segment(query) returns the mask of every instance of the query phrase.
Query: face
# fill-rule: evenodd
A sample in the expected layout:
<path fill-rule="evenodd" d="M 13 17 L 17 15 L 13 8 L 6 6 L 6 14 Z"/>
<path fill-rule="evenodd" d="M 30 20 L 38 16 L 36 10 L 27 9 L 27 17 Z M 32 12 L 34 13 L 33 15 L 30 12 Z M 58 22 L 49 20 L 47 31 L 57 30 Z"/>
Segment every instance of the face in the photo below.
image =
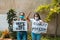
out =
<path fill-rule="evenodd" d="M 35 20 L 38 20 L 39 18 L 37 14 L 35 14 Z"/>
<path fill-rule="evenodd" d="M 24 15 L 24 13 L 19 13 L 22 15 Z"/>
<path fill-rule="evenodd" d="M 20 19 L 24 19 L 24 13 L 19 13 L 21 14 Z"/>
<path fill-rule="evenodd" d="M 38 17 L 37 13 L 36 15 L 35 13 L 35 17 Z"/>

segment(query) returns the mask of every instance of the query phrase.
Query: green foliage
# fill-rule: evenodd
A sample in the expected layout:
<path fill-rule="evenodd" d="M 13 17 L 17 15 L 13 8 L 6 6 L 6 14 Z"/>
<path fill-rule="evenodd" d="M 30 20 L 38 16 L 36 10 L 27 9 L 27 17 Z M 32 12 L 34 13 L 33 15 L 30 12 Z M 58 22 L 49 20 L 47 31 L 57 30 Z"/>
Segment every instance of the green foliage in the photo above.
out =
<path fill-rule="evenodd" d="M 18 34 L 15 32 L 11 32 L 10 34 L 10 38 L 16 39 L 18 37 L 16 35 Z"/>
<path fill-rule="evenodd" d="M 53 19 L 55 15 L 60 13 L 60 7 L 55 6 L 52 8 L 50 8 L 50 10 L 46 18 L 44 19 L 48 22 L 52 20 L 50 19 Z"/>
<path fill-rule="evenodd" d="M 7 18 L 9 26 L 8 29 L 9 27 L 10 35 L 13 39 L 14 38 L 16 37 L 16 32 L 13 32 L 13 20 L 16 16 L 17 18 L 16 13 L 13 9 L 10 9 L 8 13 L 7 14 Z"/>
<path fill-rule="evenodd" d="M 0 30 L 0 38 L 2 36 L 2 32 Z"/>
<path fill-rule="evenodd" d="M 60 40 L 60 37 L 55 37 L 47 35 L 43 36 L 42 35 L 41 40 Z M 32 40 L 32 38 L 30 33 L 28 33 L 28 40 Z"/>
<path fill-rule="evenodd" d="M 47 22 L 51 21 L 54 17 L 55 15 L 60 13 L 60 4 L 58 0 L 52 0 L 52 3 L 47 5 L 42 5 L 38 7 L 35 11 L 36 12 L 42 12 L 43 13 L 45 11 L 49 12 L 48 13 L 46 18 L 45 19 L 46 23 Z"/>
<path fill-rule="evenodd" d="M 9 25 L 9 31 L 12 31 L 13 22 L 12 24 L 13 21 L 13 18 L 17 17 L 16 16 L 16 12 L 12 9 L 11 8 L 7 14 L 7 18 Z"/>
<path fill-rule="evenodd" d="M 16 14 L 14 10 L 12 9 L 11 8 L 7 14 L 7 19 L 9 24 L 12 25 L 12 23 L 11 23 L 13 20 L 14 17 L 15 19 L 16 15 Z"/>
<path fill-rule="evenodd" d="M 56 37 L 46 36 L 44 36 L 46 37 L 42 36 L 41 40 L 60 40 L 60 37 Z"/>
<path fill-rule="evenodd" d="M 42 12 L 46 10 L 48 11 L 50 7 L 50 5 L 42 5 L 38 7 L 35 11 L 36 12 Z"/>

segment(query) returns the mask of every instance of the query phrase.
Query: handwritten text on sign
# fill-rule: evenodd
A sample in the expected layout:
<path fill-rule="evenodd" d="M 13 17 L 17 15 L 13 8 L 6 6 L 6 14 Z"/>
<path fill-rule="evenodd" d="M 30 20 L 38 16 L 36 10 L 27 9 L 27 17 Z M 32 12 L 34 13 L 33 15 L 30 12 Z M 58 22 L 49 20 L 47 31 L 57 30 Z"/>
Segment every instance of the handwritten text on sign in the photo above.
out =
<path fill-rule="evenodd" d="M 14 21 L 13 26 L 13 31 L 27 31 L 27 21 Z"/>
<path fill-rule="evenodd" d="M 32 31 L 37 31 L 37 33 L 46 33 L 47 31 L 48 23 L 44 23 L 41 25 L 34 25 L 36 26 L 32 27 Z"/>

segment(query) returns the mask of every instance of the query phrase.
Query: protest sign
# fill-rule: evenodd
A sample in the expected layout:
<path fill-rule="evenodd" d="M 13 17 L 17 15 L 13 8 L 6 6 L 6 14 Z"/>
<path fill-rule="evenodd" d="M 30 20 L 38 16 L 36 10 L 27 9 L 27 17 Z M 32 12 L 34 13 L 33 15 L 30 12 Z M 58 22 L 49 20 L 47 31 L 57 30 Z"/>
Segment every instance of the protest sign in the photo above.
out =
<path fill-rule="evenodd" d="M 32 31 L 34 32 L 35 31 L 37 33 L 46 33 L 47 31 L 48 23 L 43 23 L 42 25 L 38 24 L 40 25 L 36 25 L 32 27 Z"/>
<path fill-rule="evenodd" d="M 27 21 L 14 21 L 13 24 L 13 31 L 27 31 Z"/>

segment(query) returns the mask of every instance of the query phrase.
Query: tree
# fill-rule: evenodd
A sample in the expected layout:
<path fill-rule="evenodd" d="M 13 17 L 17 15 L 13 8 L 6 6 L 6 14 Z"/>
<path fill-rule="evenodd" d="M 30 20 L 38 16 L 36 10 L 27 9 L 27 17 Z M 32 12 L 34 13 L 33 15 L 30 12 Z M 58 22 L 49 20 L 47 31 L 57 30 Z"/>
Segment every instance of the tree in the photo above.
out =
<path fill-rule="evenodd" d="M 52 0 L 52 3 L 47 5 L 40 5 L 35 11 L 35 12 L 39 12 L 44 13 L 42 12 L 47 11 L 48 14 L 47 15 L 45 19 L 46 22 L 50 22 L 52 19 L 56 17 L 57 18 L 56 21 L 56 29 L 55 36 L 57 36 L 58 23 L 57 20 L 58 22 L 58 14 L 60 14 L 60 1 L 58 0 Z"/>
<path fill-rule="evenodd" d="M 12 9 L 11 8 L 7 14 L 7 18 L 9 26 L 9 30 L 11 31 L 11 28 L 13 25 L 12 26 L 13 18 L 17 17 L 16 16 L 16 14 L 14 10 Z"/>
<path fill-rule="evenodd" d="M 13 31 L 13 21 L 16 16 L 17 18 L 16 13 L 13 9 L 10 9 L 7 13 L 7 18 L 9 26 L 8 28 L 10 32 L 11 37 L 15 38 L 16 36 L 16 34 L 14 33 L 17 33 Z"/>

